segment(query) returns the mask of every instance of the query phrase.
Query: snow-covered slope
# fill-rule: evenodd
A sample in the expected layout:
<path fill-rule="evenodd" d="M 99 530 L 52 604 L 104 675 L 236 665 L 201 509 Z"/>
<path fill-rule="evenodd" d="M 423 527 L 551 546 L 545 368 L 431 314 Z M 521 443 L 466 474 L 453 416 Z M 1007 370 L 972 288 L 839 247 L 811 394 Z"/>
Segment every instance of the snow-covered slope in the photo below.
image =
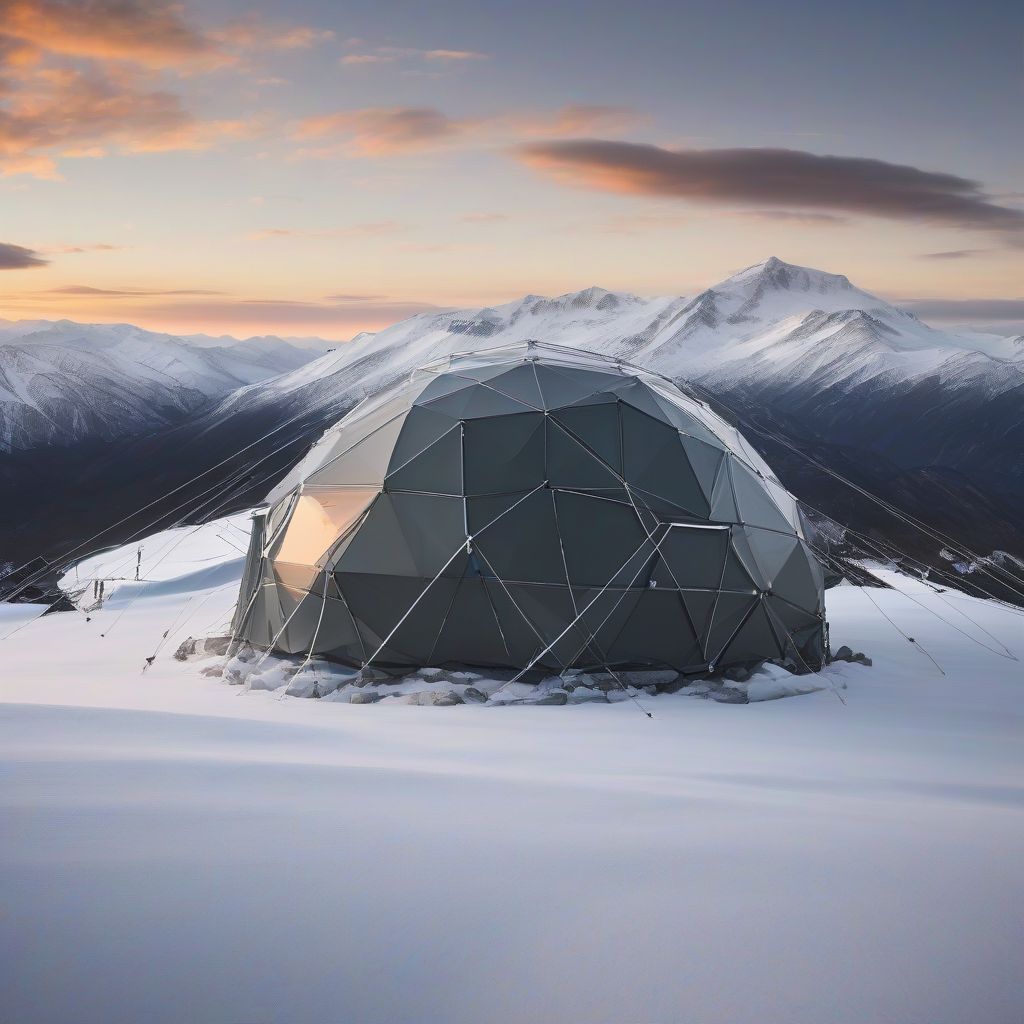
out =
<path fill-rule="evenodd" d="M 29 449 L 44 445 L 65 445 L 87 439 L 108 439 L 145 433 L 177 421 L 184 414 L 239 387 L 294 370 L 323 352 L 331 343 L 303 341 L 299 344 L 269 336 L 239 341 L 230 338 L 180 337 L 150 332 L 126 324 L 106 325 L 75 324 L 69 321 L 0 321 L 0 450 Z"/>
<path fill-rule="evenodd" d="M 238 530 L 222 521 L 173 545 L 174 533 L 146 542 L 141 574 L 157 583 L 124 582 L 90 618 L 74 610 L 29 621 L 38 607 L 0 605 L 3 667 L 0 677 L 0 864 L 6 1017 L 21 1024 L 216 1021 L 358 1022 L 440 1024 L 658 1021 L 709 1024 L 1009 1023 L 1019 1021 L 1022 883 L 1021 664 L 1004 656 L 993 636 L 1024 657 L 1019 612 L 899 577 L 902 592 L 841 586 L 826 594 L 833 641 L 868 653 L 874 665 L 833 664 L 825 688 L 805 696 L 747 704 L 725 704 L 678 694 L 649 698 L 650 720 L 630 702 L 552 707 L 410 707 L 395 700 L 364 706 L 243 689 L 201 672 L 217 660 L 179 663 L 171 657 L 181 639 L 224 627 L 234 604 L 239 556 L 224 539 Z M 908 644 L 884 616 L 919 642 Z"/>

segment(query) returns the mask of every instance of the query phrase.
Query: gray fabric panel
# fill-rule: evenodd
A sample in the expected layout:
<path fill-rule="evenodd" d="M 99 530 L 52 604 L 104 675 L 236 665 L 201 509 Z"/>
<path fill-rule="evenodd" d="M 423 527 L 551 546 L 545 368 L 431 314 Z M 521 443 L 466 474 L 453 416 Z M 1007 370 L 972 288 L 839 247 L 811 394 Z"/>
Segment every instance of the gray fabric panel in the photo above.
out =
<path fill-rule="evenodd" d="M 724 442 L 720 439 L 693 415 L 689 413 L 670 400 L 654 391 L 650 392 L 653 399 L 662 411 L 665 418 L 674 426 L 688 435 L 711 446 L 725 447 Z"/>
<path fill-rule="evenodd" d="M 678 593 L 674 591 L 649 590 L 640 596 L 635 608 L 607 653 L 614 660 L 634 661 L 641 664 L 658 665 L 662 664 L 680 668 L 688 667 L 704 661 L 697 638 L 691 630 Z"/>
<path fill-rule="evenodd" d="M 532 615 L 524 609 L 521 595 L 513 588 L 507 588 L 495 582 L 488 581 L 486 586 L 502 627 L 506 642 L 512 652 L 511 667 L 521 669 L 556 636 L 557 632 L 546 637 L 533 620 Z M 548 667 L 558 671 L 562 666 L 551 654 L 541 662 L 541 667 Z M 538 638 L 538 632 L 543 639 Z"/>
<path fill-rule="evenodd" d="M 718 599 L 718 591 L 694 591 L 682 590 L 681 597 L 702 647 L 706 651 L 715 605 Z"/>
<path fill-rule="evenodd" d="M 529 490 L 542 484 L 544 480 L 544 417 L 542 413 L 523 413 L 523 414 L 468 421 L 465 426 L 465 494 L 473 494 Z"/>
<path fill-rule="evenodd" d="M 511 581 L 564 584 L 565 578 L 558 533 L 550 492 L 542 489 L 529 495 L 477 537 L 475 544 L 498 577 L 507 583 Z"/>
<path fill-rule="evenodd" d="M 556 410 L 549 418 L 564 427 L 570 434 L 579 439 L 617 474 L 621 474 L 622 468 L 618 404 L 613 402 L 589 406 Z"/>
<path fill-rule="evenodd" d="M 771 499 L 758 477 L 737 459 L 730 459 L 730 468 L 740 519 L 743 523 L 792 533 L 794 529 Z"/>
<path fill-rule="evenodd" d="M 340 600 L 328 598 L 323 610 L 323 618 L 317 631 L 315 644 L 312 644 L 312 653 L 317 655 L 349 647 L 358 647 L 359 641 L 352 618 Z"/>
<path fill-rule="evenodd" d="M 625 476 L 628 482 L 679 506 L 694 516 L 708 518 L 709 504 L 688 461 L 678 433 L 675 429 L 635 410 L 630 405 L 621 405 Z"/>
<path fill-rule="evenodd" d="M 779 657 L 784 653 L 771 626 L 765 608 L 759 604 L 718 659 L 722 666 L 732 663 L 761 660 L 767 657 Z"/>
<path fill-rule="evenodd" d="M 538 410 L 544 410 L 544 399 L 540 391 L 537 378 L 532 364 L 516 366 L 490 378 L 488 384 L 496 390 L 509 397 L 522 402 Z"/>
<path fill-rule="evenodd" d="M 596 498 L 560 491 L 556 496 L 559 524 L 570 578 L 575 585 L 601 587 L 608 583 L 633 552 L 646 540 L 646 536 L 632 508 Z M 627 583 L 637 571 L 644 554 L 651 552 L 651 545 L 646 545 L 641 553 L 620 575 L 617 582 Z"/>
<path fill-rule="evenodd" d="M 822 600 L 822 590 L 814 575 L 812 565 L 816 560 L 801 545 L 790 557 L 774 578 L 773 590 L 790 602 L 809 611 L 816 611 L 820 608 Z"/>
<path fill-rule="evenodd" d="M 385 478 L 385 488 L 390 491 L 406 490 L 456 495 L 462 494 L 462 426 L 456 425 L 424 451 L 409 460 L 400 468 Z"/>
<path fill-rule="evenodd" d="M 734 461 L 733 456 L 726 454 L 715 484 L 712 496 L 709 518 L 713 521 L 735 523 L 739 521 L 739 517 L 734 498 L 730 469 L 730 464 Z"/>
<path fill-rule="evenodd" d="M 402 429 L 395 444 L 388 468 L 389 473 L 395 472 L 410 460 L 457 425 L 457 419 L 430 408 L 415 406 L 409 412 L 404 420 Z"/>
<path fill-rule="evenodd" d="M 709 660 L 718 663 L 723 653 L 723 649 L 746 615 L 758 606 L 760 600 L 756 597 L 726 593 L 722 592 L 719 596 L 714 612 L 713 621 L 708 633 L 707 648 Z M 776 646 L 773 642 L 769 650 L 773 657 L 776 652 Z"/>
<path fill-rule="evenodd" d="M 457 593 L 433 651 L 430 663 L 434 665 L 456 664 L 474 666 L 495 666 L 520 667 L 525 664 L 536 643 L 515 648 L 503 638 L 506 628 L 504 622 L 499 626 L 486 584 L 479 578 L 467 576 L 459 584 Z"/>
<path fill-rule="evenodd" d="M 367 642 L 368 657 L 372 657 L 379 646 L 394 630 L 395 634 L 377 657 L 373 659 L 374 663 L 387 664 L 398 663 L 425 664 L 458 579 L 438 579 L 434 584 L 431 579 L 342 572 L 340 576 L 341 586 L 354 616 L 372 630 L 375 642 Z M 408 612 L 408 617 L 401 627 L 395 628 Z M 404 640 L 401 634 L 408 627 Z"/>
<path fill-rule="evenodd" d="M 723 566 L 729 548 L 727 531 L 696 529 L 672 528 L 659 546 L 662 558 L 667 564 L 667 571 L 662 567 L 655 567 L 655 573 L 659 586 L 670 586 L 708 588 L 718 589 L 722 578 Z"/>
<path fill-rule="evenodd" d="M 701 487 L 702 491 L 710 504 L 715 483 L 725 457 L 724 451 L 720 448 L 690 437 L 681 437 L 681 441 L 684 451 Z"/>
<path fill-rule="evenodd" d="M 529 407 L 494 390 L 479 384 L 475 384 L 470 387 L 427 403 L 425 407 L 451 416 L 456 419 L 467 420 L 485 417 L 512 415 L 529 411 Z"/>
<path fill-rule="evenodd" d="M 594 453 L 588 450 L 550 416 L 546 422 L 547 435 L 547 478 L 551 487 L 610 492 L 619 495 L 623 490 L 621 482 L 612 470 Z M 611 421 L 617 425 L 617 419 L 614 415 L 615 406 L 607 406 L 603 409 L 612 411 Z"/>
<path fill-rule="evenodd" d="M 619 379 L 616 375 L 598 372 L 593 370 L 573 368 L 557 368 L 539 361 L 535 365 L 545 408 L 550 410 L 573 404 L 607 388 Z"/>
<path fill-rule="evenodd" d="M 658 422 L 677 430 L 665 408 L 656 399 L 654 395 L 642 382 L 634 380 L 619 386 L 615 389 L 623 403 L 636 410 L 640 411 Z"/>
<path fill-rule="evenodd" d="M 723 589 L 745 589 L 752 586 L 760 590 L 768 589 L 768 582 L 752 552 L 745 533 L 741 528 L 734 528 L 731 535 L 731 543 L 734 553 L 727 561 L 725 578 L 723 582 Z"/>
<path fill-rule="evenodd" d="M 743 529 L 754 557 L 769 588 L 773 587 L 775 578 L 777 574 L 792 554 L 799 549 L 799 540 L 794 536 L 747 526 Z"/>
<path fill-rule="evenodd" d="M 344 573 L 358 572 L 433 578 L 465 540 L 462 502 L 458 498 L 402 493 L 380 495 L 337 563 L 337 571 Z"/>
<path fill-rule="evenodd" d="M 249 543 L 239 591 L 239 596 L 231 626 L 232 635 L 237 635 L 241 633 L 252 613 L 253 598 L 262 581 L 262 558 L 266 521 L 265 512 L 252 515 Z"/>

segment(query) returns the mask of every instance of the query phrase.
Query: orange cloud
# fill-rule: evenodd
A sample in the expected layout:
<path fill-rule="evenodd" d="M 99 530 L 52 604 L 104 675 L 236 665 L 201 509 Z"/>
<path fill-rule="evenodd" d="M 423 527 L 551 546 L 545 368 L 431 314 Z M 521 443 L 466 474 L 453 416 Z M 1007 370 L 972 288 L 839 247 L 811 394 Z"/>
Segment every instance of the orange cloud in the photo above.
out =
<path fill-rule="evenodd" d="M 42 70 L 23 83 L 0 105 L 0 174 L 31 174 L 45 178 L 58 178 L 56 157 L 95 157 L 104 155 L 110 146 L 126 152 L 153 152 L 207 148 L 217 142 L 241 138 L 258 130 L 255 124 L 239 121 L 201 121 L 188 112 L 177 95 L 162 91 L 148 91 L 117 83 L 96 72 L 66 68 Z"/>
<path fill-rule="evenodd" d="M 515 112 L 480 118 L 455 120 L 434 107 L 374 107 L 342 111 L 303 119 L 293 132 L 293 138 L 302 141 L 322 141 L 326 145 L 300 150 L 298 156 L 322 158 L 343 155 L 368 156 L 390 156 L 435 149 L 457 143 L 506 143 L 515 139 L 584 134 L 612 127 L 623 127 L 640 119 L 636 113 L 626 108 L 606 106 L 568 105 L 551 111 Z"/>
<path fill-rule="evenodd" d="M 195 61 L 216 65 L 232 61 L 230 57 L 219 50 L 215 41 L 186 22 L 179 5 L 139 0 L 0 0 L 0 25 L 5 34 L 50 53 L 87 58 L 123 60 L 156 68 L 179 66 L 183 62 Z"/>
<path fill-rule="evenodd" d="M 347 137 L 355 154 L 363 156 L 389 155 L 416 151 L 434 147 L 457 136 L 464 127 L 434 108 L 399 108 L 366 108 L 307 118 L 300 122 L 293 136 L 299 140 L 328 140 Z M 304 155 L 335 155 L 331 152 L 307 151 Z"/>

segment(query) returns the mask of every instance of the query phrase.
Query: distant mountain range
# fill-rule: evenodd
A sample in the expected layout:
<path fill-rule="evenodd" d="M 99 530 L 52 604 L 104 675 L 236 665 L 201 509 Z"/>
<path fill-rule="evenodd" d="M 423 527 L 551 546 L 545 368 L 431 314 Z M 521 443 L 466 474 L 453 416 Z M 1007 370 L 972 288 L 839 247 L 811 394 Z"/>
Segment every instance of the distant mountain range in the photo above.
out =
<path fill-rule="evenodd" d="M 250 338 L 243 342 L 231 338 L 181 337 L 150 332 L 127 324 L 79 324 L 68 321 L 0 321 L 0 451 L 26 450 L 45 445 L 71 445 L 84 440 L 111 440 L 148 433 L 180 422 L 188 415 L 241 386 L 261 381 L 295 369 L 327 351 L 334 344 L 313 339 Z"/>
<path fill-rule="evenodd" d="M 258 500 L 326 427 L 358 400 L 434 358 L 534 339 L 611 354 L 696 386 L 732 413 L 798 496 L 856 528 L 898 538 L 934 560 L 938 548 L 815 468 L 790 445 L 977 550 L 1024 550 L 1024 339 L 935 330 L 905 311 L 853 286 L 846 277 L 791 265 L 772 257 L 696 295 L 649 299 L 595 287 L 554 298 L 531 296 L 497 307 L 420 315 L 317 355 L 317 345 L 264 337 L 239 344 L 226 339 L 173 339 L 125 326 L 84 328 L 61 322 L 11 337 L 22 325 L 0 326 L 0 405 L 11 483 L 33 478 L 52 485 L 77 511 L 51 514 L 43 502 L 16 546 L 68 547 L 207 468 L 208 474 L 146 512 L 166 514 L 161 526 L 185 512 L 237 507 Z M 112 543 L 149 524 L 137 516 L 105 539 Z M 17 524 L 0 521 L 4 537 L 17 535 Z"/>

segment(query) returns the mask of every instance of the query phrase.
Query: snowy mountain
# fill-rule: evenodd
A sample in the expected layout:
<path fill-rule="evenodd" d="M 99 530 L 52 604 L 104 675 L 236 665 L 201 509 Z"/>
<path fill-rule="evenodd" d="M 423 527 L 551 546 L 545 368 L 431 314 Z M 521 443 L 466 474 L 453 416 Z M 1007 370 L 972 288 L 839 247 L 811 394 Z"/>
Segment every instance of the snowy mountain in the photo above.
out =
<path fill-rule="evenodd" d="M 41 445 L 67 445 L 87 439 L 107 440 L 146 433 L 179 422 L 182 416 L 237 388 L 293 370 L 324 352 L 330 343 L 317 341 L 304 345 L 274 337 L 251 338 L 243 342 L 228 338 L 180 337 L 149 332 L 130 325 L 90 325 L 61 321 L 0 321 L 0 451 L 35 448 Z"/>
<path fill-rule="evenodd" d="M 62 387 L 53 403 L 67 424 L 96 415 L 113 418 L 112 432 L 130 423 L 147 432 L 120 439 L 85 461 L 79 447 L 36 449 L 0 463 L 0 485 L 66 495 L 61 505 L 40 499 L 38 515 L 0 518 L 0 536 L 17 549 L 42 550 L 59 538 L 62 550 L 153 501 L 145 516 L 132 517 L 110 541 L 187 516 L 255 504 L 332 422 L 363 397 L 439 356 L 535 340 L 609 353 L 701 388 L 735 417 L 790 488 L 807 503 L 864 532 L 899 538 L 903 546 L 938 559 L 938 548 L 923 550 L 920 537 L 795 454 L 790 444 L 909 513 L 982 553 L 998 549 L 1024 555 L 1024 346 L 1019 339 L 935 330 L 912 315 L 854 286 L 846 277 L 770 259 L 694 295 L 647 298 L 595 288 L 551 298 L 531 295 L 500 306 L 417 315 L 375 334 L 365 334 L 312 360 L 276 339 L 201 345 L 122 327 L 108 345 L 138 354 L 130 370 L 140 380 L 126 396 L 96 366 L 111 361 L 82 345 L 62 350 L 66 372 L 40 376 L 37 387 Z M 79 378 L 94 382 L 89 402 L 80 403 Z M 295 361 L 275 377 L 268 364 L 279 357 Z M 15 346 L 33 351 L 32 331 Z M 42 325 L 42 339 L 61 325 Z M 156 396 L 132 403 L 143 391 Z"/>

